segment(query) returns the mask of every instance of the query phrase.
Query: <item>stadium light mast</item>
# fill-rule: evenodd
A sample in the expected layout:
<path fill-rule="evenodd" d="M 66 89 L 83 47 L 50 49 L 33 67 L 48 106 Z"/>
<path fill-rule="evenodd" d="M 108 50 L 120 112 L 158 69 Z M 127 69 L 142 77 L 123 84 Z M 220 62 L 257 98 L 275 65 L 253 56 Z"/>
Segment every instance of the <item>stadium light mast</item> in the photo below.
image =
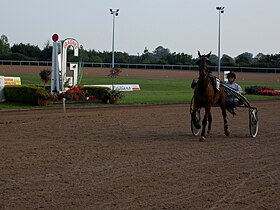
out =
<path fill-rule="evenodd" d="M 114 72 L 114 48 L 115 36 L 114 38 L 115 34 L 115 17 L 118 16 L 119 9 L 115 9 L 117 10 L 110 9 L 110 12 L 113 17 L 113 25 L 112 40 L 112 68 Z"/>
<path fill-rule="evenodd" d="M 221 40 L 220 36 L 221 38 L 220 33 L 220 21 L 221 17 L 220 19 L 222 13 L 224 13 L 224 7 L 216 7 L 216 9 L 217 9 L 219 13 L 218 28 L 218 77 L 220 80 L 220 59 L 221 61 L 220 54 L 220 38 Z"/>
<path fill-rule="evenodd" d="M 110 12 L 113 17 L 113 28 L 112 32 L 113 30 L 112 35 L 112 65 L 111 74 L 113 75 L 112 78 L 112 90 L 114 90 L 114 74 L 116 73 L 115 69 L 114 56 L 114 47 L 115 43 L 114 45 L 115 35 L 115 17 L 118 16 L 119 9 L 113 10 L 114 9 L 110 9 Z"/>

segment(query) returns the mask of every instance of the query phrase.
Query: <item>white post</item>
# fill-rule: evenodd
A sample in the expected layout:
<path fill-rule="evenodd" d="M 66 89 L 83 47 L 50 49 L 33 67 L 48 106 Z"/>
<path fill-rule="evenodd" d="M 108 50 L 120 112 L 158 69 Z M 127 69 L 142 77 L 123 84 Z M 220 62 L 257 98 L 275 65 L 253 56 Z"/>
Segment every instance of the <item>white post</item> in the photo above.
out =
<path fill-rule="evenodd" d="M 112 41 L 112 67 L 114 70 L 114 38 L 115 24 L 115 13 L 113 13 L 113 26 Z"/>
<path fill-rule="evenodd" d="M 5 84 L 4 80 L 4 76 L 0 76 L 0 102 L 4 102 L 5 101 L 4 90 L 4 82 Z"/>
<path fill-rule="evenodd" d="M 58 35 L 54 34 L 53 37 L 53 41 L 52 58 L 52 70 L 51 87 L 51 94 L 54 94 L 55 92 L 59 92 L 59 80 L 58 59 L 58 49 L 57 45 Z"/>
<path fill-rule="evenodd" d="M 221 13 L 224 13 L 224 7 L 216 7 L 216 9 L 217 9 L 219 13 L 218 28 L 218 77 L 220 80 L 220 59 L 221 61 L 220 54 L 220 17 Z"/>
<path fill-rule="evenodd" d="M 114 38 L 115 34 L 114 36 L 115 32 L 115 16 L 118 16 L 119 9 L 114 10 L 110 9 L 110 11 L 113 16 L 113 26 L 112 41 L 112 70 L 114 74 L 115 72 L 113 71 L 115 71 L 114 54 L 114 46 L 115 44 L 114 45 L 115 40 L 114 42 L 115 36 Z M 112 78 L 112 90 L 114 90 L 114 78 Z"/>
<path fill-rule="evenodd" d="M 218 32 L 218 77 L 220 80 L 220 58 L 221 60 L 220 55 L 220 11 L 219 14 L 219 20 L 218 29 L 219 27 Z"/>
<path fill-rule="evenodd" d="M 66 105 L 65 104 L 66 98 L 64 98 L 62 99 L 63 103 L 63 111 L 65 114 L 66 110 Z"/>

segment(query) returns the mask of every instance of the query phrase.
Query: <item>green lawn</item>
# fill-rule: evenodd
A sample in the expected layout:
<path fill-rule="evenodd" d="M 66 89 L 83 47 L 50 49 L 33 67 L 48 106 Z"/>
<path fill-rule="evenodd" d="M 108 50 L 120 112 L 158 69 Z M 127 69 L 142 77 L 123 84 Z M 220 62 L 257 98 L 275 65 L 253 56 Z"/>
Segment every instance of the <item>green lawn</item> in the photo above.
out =
<path fill-rule="evenodd" d="M 191 84 L 191 79 L 171 79 L 167 78 L 163 79 L 132 78 L 129 77 L 119 77 L 113 80 L 115 84 L 140 84 L 141 91 L 125 92 L 125 98 L 119 102 L 122 104 L 149 104 L 172 103 L 189 103 L 193 95 L 193 91 L 190 86 Z M 80 85 L 89 85 L 108 84 L 112 84 L 112 79 L 107 77 L 83 77 Z M 35 75 L 21 75 L 22 84 L 38 84 L 42 85 L 43 84 L 40 80 L 39 76 Z M 280 83 L 259 83 L 239 82 L 244 90 L 246 86 L 252 86 L 254 85 L 270 87 L 276 89 L 280 89 Z M 7 109 L 30 108 L 31 106 L 20 104 L 4 102 L 5 103 L 0 103 L 0 109 Z M 272 96 L 250 95 L 246 95 L 247 100 L 264 100 L 278 98 L 279 100 L 279 96 Z"/>

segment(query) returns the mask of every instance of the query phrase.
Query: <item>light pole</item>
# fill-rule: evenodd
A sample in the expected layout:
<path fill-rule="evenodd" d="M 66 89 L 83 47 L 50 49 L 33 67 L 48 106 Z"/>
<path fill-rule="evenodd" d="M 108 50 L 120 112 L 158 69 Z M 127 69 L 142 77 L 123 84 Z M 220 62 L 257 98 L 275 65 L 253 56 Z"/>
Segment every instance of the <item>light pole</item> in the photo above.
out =
<path fill-rule="evenodd" d="M 113 77 L 112 84 L 113 82 L 112 86 L 113 91 L 114 89 L 114 76 L 115 72 L 114 57 L 114 40 L 115 36 L 114 38 L 115 28 L 115 16 L 118 16 L 119 9 L 115 9 L 117 10 L 110 9 L 111 16 L 112 14 L 113 16 L 113 25 L 112 40 L 112 74 L 113 76 L 112 79 Z"/>
<path fill-rule="evenodd" d="M 113 16 L 113 30 L 112 35 L 113 33 L 112 38 L 112 67 L 114 70 L 114 35 L 115 31 L 114 33 L 115 29 L 115 16 L 118 16 L 119 9 L 113 10 L 114 9 L 110 9 L 110 12 Z"/>
<path fill-rule="evenodd" d="M 216 7 L 217 11 L 218 9 L 219 14 L 219 18 L 218 31 L 218 77 L 220 80 L 220 59 L 221 61 L 220 56 L 220 19 L 221 13 L 224 13 L 224 7 Z"/>

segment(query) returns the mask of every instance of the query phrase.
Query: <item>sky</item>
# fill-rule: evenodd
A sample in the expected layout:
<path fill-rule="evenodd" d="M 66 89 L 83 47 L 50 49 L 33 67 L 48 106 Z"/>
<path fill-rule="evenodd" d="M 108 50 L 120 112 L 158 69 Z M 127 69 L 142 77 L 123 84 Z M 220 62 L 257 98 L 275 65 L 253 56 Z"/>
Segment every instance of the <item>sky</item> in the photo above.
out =
<path fill-rule="evenodd" d="M 234 57 L 246 52 L 252 53 L 255 57 L 258 53 L 269 54 L 275 54 L 280 52 L 280 0 L 162 0 L 35 0 L 0 0 L 1 4 L 0 23 L 0 35 L 7 35 L 10 45 L 24 43 L 39 46 L 42 50 L 48 41 L 52 43 L 52 34 L 57 33 L 62 41 L 67 38 L 74 38 L 87 50 L 112 51 L 112 28 L 113 18 L 108 9 L 120 9 L 119 14 L 115 20 L 115 51 L 126 52 L 131 55 L 142 54 L 146 47 L 152 53 L 158 45 L 169 49 L 171 53 L 184 53 L 197 57 L 198 49 L 203 55 L 209 52 L 218 55 L 218 26 L 219 14 L 215 7 L 220 6 L 225 6 L 225 11 L 221 16 L 221 55 L 225 54 Z"/>

